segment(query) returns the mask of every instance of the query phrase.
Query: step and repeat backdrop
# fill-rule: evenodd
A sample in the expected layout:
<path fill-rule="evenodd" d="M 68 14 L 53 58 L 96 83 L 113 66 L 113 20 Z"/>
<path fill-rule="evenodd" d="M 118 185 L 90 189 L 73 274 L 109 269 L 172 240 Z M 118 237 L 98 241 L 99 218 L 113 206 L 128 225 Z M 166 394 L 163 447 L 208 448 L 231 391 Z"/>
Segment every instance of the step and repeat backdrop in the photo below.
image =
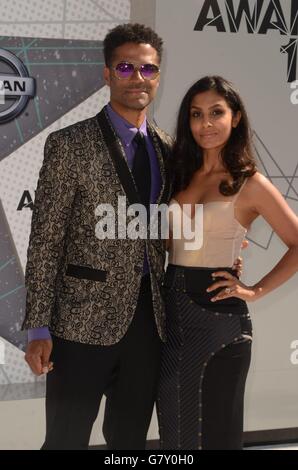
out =
<path fill-rule="evenodd" d="M 283 194 L 289 204 L 298 213 L 298 154 L 297 149 L 298 103 L 297 49 L 298 35 L 298 0 L 188 0 L 183 3 L 179 0 L 156 0 L 156 30 L 164 38 L 166 49 L 163 67 L 163 79 L 158 102 L 155 107 L 155 118 L 160 126 L 173 133 L 178 107 L 185 92 L 200 77 L 211 74 L 220 75 L 232 81 L 238 89 L 247 107 L 254 133 L 254 142 L 259 168 Z M 297 275 L 288 283 L 258 302 L 249 304 L 254 327 L 253 361 L 247 387 L 245 407 L 245 430 L 262 430 L 298 427 L 298 348 Z M 244 282 L 254 283 L 270 271 L 287 249 L 264 220 L 258 220 L 248 234 L 250 245 L 244 254 Z"/>
<path fill-rule="evenodd" d="M 44 396 L 44 378 L 36 379 L 30 372 L 23 359 L 27 336 L 20 328 L 24 315 L 24 302 L 25 298 L 24 275 L 34 196 L 39 171 L 42 163 L 44 142 L 50 132 L 96 114 L 108 100 L 109 95 L 102 78 L 103 60 L 102 41 L 108 30 L 120 23 L 130 21 L 130 0 L 13 0 L 9 2 L 0 0 L 0 207 L 0 400 L 16 400 Z"/>

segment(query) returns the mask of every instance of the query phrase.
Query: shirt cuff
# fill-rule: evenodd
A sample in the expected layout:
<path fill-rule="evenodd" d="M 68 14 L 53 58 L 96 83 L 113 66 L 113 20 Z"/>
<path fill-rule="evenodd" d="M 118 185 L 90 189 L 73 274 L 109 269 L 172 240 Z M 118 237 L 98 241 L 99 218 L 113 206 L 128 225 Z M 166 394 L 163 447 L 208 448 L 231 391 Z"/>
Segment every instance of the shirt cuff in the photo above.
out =
<path fill-rule="evenodd" d="M 30 329 L 28 331 L 28 342 L 35 340 L 51 339 L 51 336 L 48 327 L 38 327 L 40 328 L 36 328 Z"/>

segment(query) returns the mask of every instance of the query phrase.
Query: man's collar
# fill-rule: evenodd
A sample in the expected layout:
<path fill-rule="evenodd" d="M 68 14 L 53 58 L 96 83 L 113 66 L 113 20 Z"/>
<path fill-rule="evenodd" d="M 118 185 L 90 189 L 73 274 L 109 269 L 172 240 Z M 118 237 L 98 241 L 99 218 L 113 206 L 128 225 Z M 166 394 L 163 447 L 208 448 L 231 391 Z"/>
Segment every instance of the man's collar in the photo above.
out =
<path fill-rule="evenodd" d="M 130 145 L 137 132 L 140 131 L 147 137 L 148 136 L 147 129 L 147 122 L 146 115 L 139 129 L 125 119 L 116 112 L 112 107 L 109 102 L 106 107 L 107 112 L 115 130 L 118 135 L 125 144 L 126 145 Z"/>

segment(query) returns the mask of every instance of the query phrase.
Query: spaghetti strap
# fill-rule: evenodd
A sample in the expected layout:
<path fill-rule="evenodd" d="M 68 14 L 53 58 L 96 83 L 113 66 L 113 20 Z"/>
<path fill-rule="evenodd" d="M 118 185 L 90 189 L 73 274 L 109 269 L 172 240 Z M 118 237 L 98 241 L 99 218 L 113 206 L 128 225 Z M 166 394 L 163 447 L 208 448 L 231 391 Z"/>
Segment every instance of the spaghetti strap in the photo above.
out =
<path fill-rule="evenodd" d="M 238 192 L 237 192 L 232 200 L 232 201 L 234 204 L 237 200 L 239 196 L 247 182 L 249 178 L 247 176 L 244 181 Z"/>

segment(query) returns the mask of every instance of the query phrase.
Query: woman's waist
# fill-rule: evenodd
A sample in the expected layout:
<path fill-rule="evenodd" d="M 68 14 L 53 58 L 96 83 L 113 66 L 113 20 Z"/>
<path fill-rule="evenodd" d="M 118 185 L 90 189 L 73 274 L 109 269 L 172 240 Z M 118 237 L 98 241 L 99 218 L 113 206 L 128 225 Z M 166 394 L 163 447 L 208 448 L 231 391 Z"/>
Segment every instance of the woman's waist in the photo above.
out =
<path fill-rule="evenodd" d="M 174 279 L 182 277 L 186 279 L 192 283 L 192 281 L 200 280 L 201 284 L 209 283 L 213 281 L 212 274 L 218 271 L 226 271 L 237 277 L 238 277 L 237 271 L 230 266 L 223 265 L 217 266 L 193 266 L 169 263 L 166 270 L 166 276 L 169 276 L 170 279 Z"/>
<path fill-rule="evenodd" d="M 234 261 L 239 255 L 241 251 L 241 245 L 243 238 L 236 240 L 233 238 L 222 238 L 214 239 L 208 235 L 203 237 L 201 245 L 195 248 L 193 244 L 186 240 L 182 239 L 172 239 L 169 252 L 169 260 L 170 264 L 177 265 L 189 266 L 193 267 L 202 266 L 204 267 L 217 265 L 218 266 L 232 266 Z"/>
<path fill-rule="evenodd" d="M 230 267 L 222 266 L 213 268 L 205 267 L 181 266 L 179 265 L 169 264 L 166 271 L 164 282 L 164 289 L 170 289 L 179 290 L 185 293 L 194 301 L 200 305 L 209 309 L 214 310 L 223 311 L 223 312 L 236 309 L 241 313 L 247 313 L 248 310 L 246 302 L 236 297 L 232 297 L 214 302 L 210 300 L 219 292 L 223 289 L 222 287 L 212 292 L 207 292 L 207 288 L 211 286 L 215 281 L 212 276 L 212 273 L 219 271 L 226 271 L 234 276 L 238 277 L 237 272 Z M 217 276 L 216 281 L 221 280 Z"/>

